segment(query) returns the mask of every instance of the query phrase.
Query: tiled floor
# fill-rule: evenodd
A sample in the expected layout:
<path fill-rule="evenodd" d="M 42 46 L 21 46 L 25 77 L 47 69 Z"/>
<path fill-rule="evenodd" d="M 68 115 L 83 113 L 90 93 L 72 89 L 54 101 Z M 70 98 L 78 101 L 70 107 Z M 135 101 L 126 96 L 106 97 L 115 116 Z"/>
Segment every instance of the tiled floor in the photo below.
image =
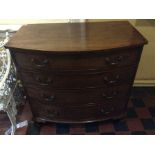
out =
<path fill-rule="evenodd" d="M 60 135 L 65 134 L 70 135 L 68 134 L 75 135 L 100 135 L 98 134 L 105 135 L 142 135 L 144 134 L 155 135 L 155 88 L 134 88 L 128 105 L 128 110 L 126 118 L 123 119 L 119 121 L 110 121 L 94 123 L 84 124 L 61 124 L 53 123 L 39 124 L 35 124 L 31 121 L 29 124 L 28 130 L 27 131 L 27 127 L 23 128 L 17 130 L 16 134 L 20 134 L 39 135 L 37 134 L 46 135 L 53 135 L 57 134 Z M 32 116 L 28 105 L 26 103 L 26 106 L 20 108 L 19 113 L 17 118 L 18 122 L 20 122 L 24 120 L 31 120 Z M 5 129 L 9 126 L 9 122 L 7 119 L 6 115 L 2 113 L 0 113 L 0 133 L 3 134 Z"/>
<path fill-rule="evenodd" d="M 55 123 L 39 124 L 35 124 L 31 123 L 29 126 L 28 134 L 32 135 L 36 134 L 47 135 L 53 135 L 57 134 L 60 135 L 65 134 L 70 135 L 68 134 L 75 135 L 79 135 L 83 134 L 88 135 L 100 135 L 98 134 L 105 135 L 140 135 L 151 134 L 155 135 L 155 88 L 134 88 L 128 105 L 128 110 L 126 118 L 123 119 L 119 121 L 110 121 L 94 123 L 84 124 L 59 124 Z"/>

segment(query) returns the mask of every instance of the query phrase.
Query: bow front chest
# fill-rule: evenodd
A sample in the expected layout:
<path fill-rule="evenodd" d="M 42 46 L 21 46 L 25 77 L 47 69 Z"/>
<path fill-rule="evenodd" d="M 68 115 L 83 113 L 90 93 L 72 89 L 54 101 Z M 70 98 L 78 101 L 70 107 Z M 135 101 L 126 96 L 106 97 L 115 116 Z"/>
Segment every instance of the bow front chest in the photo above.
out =
<path fill-rule="evenodd" d="M 122 117 L 126 112 L 129 98 L 132 86 L 137 69 L 143 47 L 148 42 L 128 21 L 118 21 L 116 22 L 81 23 L 65 23 L 43 24 L 33 24 L 23 26 L 10 40 L 6 46 L 10 50 L 18 72 L 25 88 L 35 121 L 45 121 L 71 123 L 84 123 L 109 119 L 116 119 Z"/>

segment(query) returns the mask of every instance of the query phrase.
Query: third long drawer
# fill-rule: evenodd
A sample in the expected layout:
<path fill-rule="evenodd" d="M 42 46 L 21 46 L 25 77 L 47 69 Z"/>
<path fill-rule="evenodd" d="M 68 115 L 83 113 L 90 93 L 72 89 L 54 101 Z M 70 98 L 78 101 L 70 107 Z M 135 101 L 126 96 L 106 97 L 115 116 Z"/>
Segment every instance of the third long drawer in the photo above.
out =
<path fill-rule="evenodd" d="M 44 105 L 54 106 L 52 105 L 59 106 L 70 106 L 89 105 L 93 105 L 102 104 L 109 105 L 113 103 L 118 102 L 118 107 L 119 105 L 119 104 L 125 102 L 129 95 L 128 92 L 129 94 L 130 87 L 127 85 L 120 85 L 122 86 L 118 86 L 107 88 L 108 89 L 103 88 L 93 89 L 89 89 L 69 90 L 58 90 L 52 89 L 54 90 L 43 89 L 39 87 L 36 87 L 32 88 L 28 87 L 27 90 L 29 97 L 32 99 L 38 100 L 38 107 L 40 103 Z"/>

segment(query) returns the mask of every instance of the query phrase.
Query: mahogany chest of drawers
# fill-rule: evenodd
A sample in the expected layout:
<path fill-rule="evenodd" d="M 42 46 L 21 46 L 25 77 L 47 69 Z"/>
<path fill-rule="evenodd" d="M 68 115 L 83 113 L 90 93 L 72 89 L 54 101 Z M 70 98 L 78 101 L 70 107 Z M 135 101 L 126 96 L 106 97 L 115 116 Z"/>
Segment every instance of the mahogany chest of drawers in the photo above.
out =
<path fill-rule="evenodd" d="M 11 39 L 5 47 L 10 49 L 20 77 L 26 90 L 35 121 L 45 121 L 71 123 L 84 123 L 109 119 L 116 119 L 122 117 L 126 112 L 129 98 L 132 86 L 137 69 L 143 47 L 148 41 L 127 21 L 117 22 L 82 23 L 33 24 L 23 26 Z"/>

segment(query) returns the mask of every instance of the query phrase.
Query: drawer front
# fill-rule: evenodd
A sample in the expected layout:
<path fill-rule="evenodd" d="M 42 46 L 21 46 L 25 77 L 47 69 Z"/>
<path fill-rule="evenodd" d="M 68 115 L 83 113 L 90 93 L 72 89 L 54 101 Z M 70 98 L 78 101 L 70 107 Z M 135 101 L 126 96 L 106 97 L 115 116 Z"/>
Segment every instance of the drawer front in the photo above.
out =
<path fill-rule="evenodd" d="M 37 104 L 33 104 L 32 106 L 32 110 L 35 117 L 41 118 L 45 120 L 57 121 L 74 122 L 79 122 L 86 121 L 103 119 L 104 118 L 109 117 L 109 118 L 113 116 L 117 113 L 118 116 L 118 111 L 113 107 L 109 107 L 102 105 L 89 106 L 77 107 L 66 107 L 61 108 L 54 106 L 45 106 L 43 105 L 39 107 L 37 107 Z M 119 109 L 119 114 L 123 111 L 121 108 L 121 112 Z"/>
<path fill-rule="evenodd" d="M 69 70 L 73 71 L 82 70 L 86 71 L 87 70 L 93 70 L 104 69 L 106 70 L 123 66 L 128 66 L 136 63 L 138 58 L 139 58 L 140 52 L 138 52 L 137 48 L 134 48 L 134 49 L 120 50 L 117 52 L 105 52 L 101 54 L 91 54 L 79 55 L 77 54 L 73 55 L 67 54 L 63 56 L 54 55 L 50 55 L 44 54 L 45 55 L 39 54 L 20 53 L 16 52 L 14 53 L 17 64 L 19 68 L 26 70 L 36 70 L 49 71 L 54 70 L 58 71 L 63 70 Z"/>
<path fill-rule="evenodd" d="M 119 105 L 119 101 L 121 100 L 124 101 L 127 97 L 128 96 L 129 86 L 123 85 L 125 86 L 119 86 L 111 88 L 106 89 L 102 88 L 98 89 L 90 89 L 72 90 L 50 90 L 52 91 L 42 89 L 38 87 L 34 88 L 27 88 L 27 91 L 30 98 L 40 101 L 39 103 L 42 103 L 43 105 L 47 105 L 51 106 L 55 105 L 56 106 L 66 106 L 71 107 L 71 106 L 90 105 L 104 104 L 105 105 L 110 104 L 117 101 Z M 40 106 L 39 104 L 37 105 Z"/>
<path fill-rule="evenodd" d="M 21 72 L 22 78 L 25 85 L 32 86 L 40 86 L 43 88 L 48 89 L 52 88 L 61 89 L 72 89 L 91 88 L 106 87 L 119 85 L 129 83 L 133 79 L 134 73 L 134 65 L 133 68 L 130 68 L 118 69 L 114 71 L 93 73 L 87 74 L 77 74 L 79 73 L 73 74 L 43 74 L 31 72 Z"/>

